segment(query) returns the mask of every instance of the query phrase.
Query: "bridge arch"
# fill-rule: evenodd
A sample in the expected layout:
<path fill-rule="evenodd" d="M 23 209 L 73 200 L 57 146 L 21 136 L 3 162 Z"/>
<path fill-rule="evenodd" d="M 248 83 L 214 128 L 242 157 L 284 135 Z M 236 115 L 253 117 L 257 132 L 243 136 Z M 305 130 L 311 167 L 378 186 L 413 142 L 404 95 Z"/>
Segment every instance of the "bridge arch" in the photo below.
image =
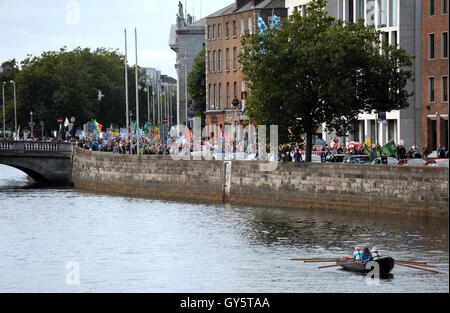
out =
<path fill-rule="evenodd" d="M 73 145 L 69 143 L 45 142 L 2 141 L 0 141 L 0 163 L 20 170 L 28 175 L 37 182 L 44 185 L 54 185 L 65 186 L 70 184 L 72 165 Z"/>

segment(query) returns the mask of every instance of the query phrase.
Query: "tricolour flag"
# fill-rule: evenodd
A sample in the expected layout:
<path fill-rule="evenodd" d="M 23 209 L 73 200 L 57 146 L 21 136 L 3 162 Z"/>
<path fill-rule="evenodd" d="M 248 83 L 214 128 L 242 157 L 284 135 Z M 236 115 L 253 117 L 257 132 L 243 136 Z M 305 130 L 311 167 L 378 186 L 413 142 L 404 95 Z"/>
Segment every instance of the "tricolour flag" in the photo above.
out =
<path fill-rule="evenodd" d="M 367 138 L 364 143 L 364 145 L 366 153 L 367 154 L 370 156 L 371 152 L 371 142 L 370 138 Z"/>
<path fill-rule="evenodd" d="M 395 155 L 396 151 L 396 145 L 394 141 L 395 140 L 393 140 L 389 142 L 384 146 L 381 149 L 387 157 L 391 157 Z"/>
<path fill-rule="evenodd" d="M 66 118 L 64 123 L 64 127 L 69 127 L 70 125 L 70 123 L 67 117 Z"/>

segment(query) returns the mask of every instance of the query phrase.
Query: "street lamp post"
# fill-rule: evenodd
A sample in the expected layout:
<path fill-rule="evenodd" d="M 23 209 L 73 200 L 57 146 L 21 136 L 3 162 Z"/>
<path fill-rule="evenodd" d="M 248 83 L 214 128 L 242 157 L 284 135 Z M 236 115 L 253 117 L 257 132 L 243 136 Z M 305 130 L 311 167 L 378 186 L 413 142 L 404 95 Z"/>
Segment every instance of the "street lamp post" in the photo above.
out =
<path fill-rule="evenodd" d="M 30 115 L 30 119 L 31 119 L 30 123 L 31 137 L 33 137 L 33 132 L 34 128 L 33 121 L 33 113 L 31 110 Z"/>
<path fill-rule="evenodd" d="M 44 129 L 45 123 L 44 121 L 40 121 L 41 131 L 41 140 L 43 140 L 44 134 Z"/>
<path fill-rule="evenodd" d="M 125 101 L 126 109 L 125 107 L 126 113 L 125 112 L 126 118 L 126 127 L 128 136 L 128 140 L 130 140 L 130 128 L 129 130 L 130 125 L 129 106 L 128 87 L 128 54 L 127 49 L 128 51 L 127 44 L 127 32 L 125 28 L 125 58 L 124 62 L 125 74 Z"/>
<path fill-rule="evenodd" d="M 146 84 L 145 85 L 144 92 L 148 93 L 147 94 L 147 103 L 148 123 L 150 123 L 150 94 L 151 80 L 146 76 L 142 76 L 139 80 L 139 84 L 138 89 L 140 90 L 143 88 L 139 85 L 142 83 Z"/>
<path fill-rule="evenodd" d="M 15 123 L 15 139 L 19 138 L 18 137 L 17 130 L 17 115 L 16 98 L 16 85 L 14 81 L 12 80 L 9 82 L 12 83 L 14 87 L 14 107 Z"/>
<path fill-rule="evenodd" d="M 137 40 L 137 30 L 135 27 L 135 53 L 136 57 L 135 68 L 135 74 L 136 94 L 136 131 L 137 145 L 136 154 L 139 155 L 140 153 L 139 145 L 140 139 L 139 141 L 140 134 L 139 129 L 139 100 L 138 79 L 138 54 L 137 45 L 138 47 Z"/>
<path fill-rule="evenodd" d="M 6 138 L 6 127 L 5 110 L 5 88 L 6 82 L 3 82 L 2 85 L 2 89 L 3 105 L 3 137 Z"/>

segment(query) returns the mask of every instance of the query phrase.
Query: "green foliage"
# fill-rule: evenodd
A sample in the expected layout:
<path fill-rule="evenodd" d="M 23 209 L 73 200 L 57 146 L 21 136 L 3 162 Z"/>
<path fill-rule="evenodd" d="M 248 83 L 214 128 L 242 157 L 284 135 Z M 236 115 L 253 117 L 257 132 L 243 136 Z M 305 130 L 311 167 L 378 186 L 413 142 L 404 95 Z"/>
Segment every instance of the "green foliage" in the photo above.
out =
<path fill-rule="evenodd" d="M 204 47 L 194 61 L 194 64 L 192 70 L 188 76 L 188 90 L 191 97 L 195 105 L 196 116 L 203 116 L 206 109 L 206 72 L 205 49 Z"/>
<path fill-rule="evenodd" d="M 380 33 L 373 28 L 367 28 L 361 23 L 345 23 L 327 15 L 325 8 L 326 0 L 312 0 L 306 7 L 306 16 L 295 13 L 288 19 L 282 19 L 282 28 L 270 29 L 264 34 L 247 35 L 243 40 L 245 47 L 240 59 L 251 92 L 247 101 L 247 110 L 250 118 L 260 124 L 279 124 L 280 143 L 287 143 L 302 132 L 307 134 L 308 138 L 307 160 L 311 160 L 312 136 L 324 122 L 328 131 L 335 131 L 339 134 L 346 134 L 360 113 L 376 111 L 381 112 L 407 108 L 410 95 L 405 89 L 407 81 L 413 76 L 409 68 L 412 64 L 411 59 L 400 47 L 383 46 L 385 53 L 380 53 Z"/>
<path fill-rule="evenodd" d="M 30 118 L 30 111 L 33 111 L 36 123 L 43 119 L 47 129 L 57 129 L 56 117 L 75 117 L 78 127 L 94 118 L 107 127 L 112 124 L 125 126 L 124 57 L 115 51 L 102 48 L 94 50 L 78 48 L 70 52 L 63 48 L 59 51 L 48 51 L 37 57 L 30 56 L 21 62 L 21 69 L 16 71 L 14 77 L 17 87 L 18 120 L 22 130 L 28 127 L 28 122 Z M 129 84 L 129 100 L 130 110 L 135 111 L 135 91 L 134 68 L 128 68 Z M 7 125 L 13 129 L 12 94 L 12 88 L 8 88 L 8 121 Z M 140 92 L 140 118 L 143 123 L 146 119 L 147 103 L 145 94 Z M 98 99 L 98 90 L 101 90 L 104 96 L 100 102 Z M 0 81 L 5 80 L 0 75 Z"/>

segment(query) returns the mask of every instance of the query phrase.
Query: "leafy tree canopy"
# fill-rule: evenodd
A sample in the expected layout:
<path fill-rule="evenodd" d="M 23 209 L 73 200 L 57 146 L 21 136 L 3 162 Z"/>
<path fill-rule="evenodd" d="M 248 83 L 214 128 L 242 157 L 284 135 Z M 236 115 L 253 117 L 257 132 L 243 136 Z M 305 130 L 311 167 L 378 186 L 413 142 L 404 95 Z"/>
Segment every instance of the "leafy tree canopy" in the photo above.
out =
<path fill-rule="evenodd" d="M 191 97 L 194 102 L 195 106 L 196 116 L 203 116 L 206 109 L 206 74 L 205 51 L 204 47 L 194 61 L 194 64 L 192 70 L 188 76 L 188 90 Z"/>
<path fill-rule="evenodd" d="M 335 131 L 339 134 L 346 134 L 360 113 L 383 112 L 407 108 L 410 95 L 405 89 L 408 80 L 412 78 L 411 65 L 411 58 L 403 49 L 380 42 L 380 32 L 372 27 L 365 27 L 363 21 L 356 23 L 343 22 L 327 15 L 325 0 L 312 0 L 306 7 L 306 15 L 302 16 L 297 12 L 288 18 L 282 20 L 280 27 L 271 28 L 264 34 L 248 34 L 243 40 L 244 49 L 240 58 L 246 78 L 249 82 L 250 94 L 246 104 L 249 117 L 258 123 L 268 125 L 274 124 L 279 126 L 279 142 L 286 143 L 302 133 L 307 133 L 307 161 L 311 161 L 312 141 L 313 134 L 325 122 L 329 131 Z"/>

